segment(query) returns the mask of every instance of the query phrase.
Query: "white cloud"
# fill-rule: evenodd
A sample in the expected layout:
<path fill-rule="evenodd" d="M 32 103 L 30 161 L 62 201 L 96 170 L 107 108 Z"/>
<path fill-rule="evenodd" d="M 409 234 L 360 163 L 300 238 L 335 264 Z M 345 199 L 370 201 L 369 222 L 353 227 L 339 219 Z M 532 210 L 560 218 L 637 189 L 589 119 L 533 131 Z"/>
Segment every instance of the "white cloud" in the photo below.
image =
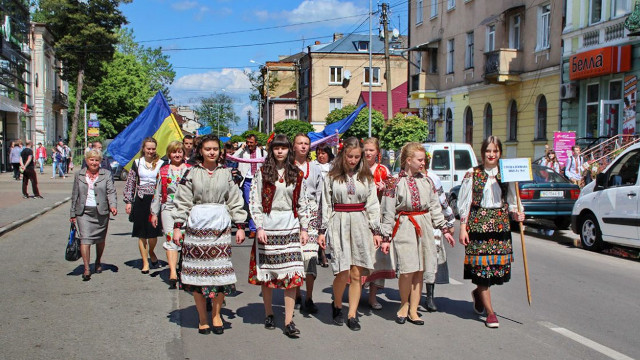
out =
<path fill-rule="evenodd" d="M 197 1 L 183 0 L 184 1 L 179 1 L 172 4 L 171 7 L 175 10 L 180 11 L 184 11 L 196 8 L 198 6 L 198 2 Z"/>
<path fill-rule="evenodd" d="M 242 96 L 248 96 L 251 90 L 251 84 L 242 69 L 225 69 L 218 71 L 211 71 L 203 73 L 191 74 L 179 77 L 171 86 L 171 95 L 175 102 L 180 104 L 190 102 L 195 99 L 215 93 L 220 93 L 225 92 L 233 97 Z"/>
<path fill-rule="evenodd" d="M 200 6 L 199 10 L 198 8 L 198 12 L 195 16 L 196 21 L 200 21 L 204 19 L 205 15 L 209 12 L 210 12 L 210 8 L 209 8 L 206 6 Z"/>
<path fill-rule="evenodd" d="M 367 13 L 368 9 L 362 8 L 350 1 L 330 0 L 306 0 L 301 2 L 299 6 L 292 10 L 287 10 L 279 12 L 270 12 L 263 10 L 255 11 L 254 14 L 259 20 L 276 20 L 285 19 L 288 24 L 300 23 L 323 20 L 336 19 L 337 20 L 318 24 L 318 26 L 339 26 L 354 23 L 354 18 L 340 19 L 335 18 L 338 18 Z"/>
<path fill-rule="evenodd" d="M 253 119 L 257 119 L 257 116 L 258 112 L 256 108 L 253 104 L 246 104 L 242 109 L 239 115 L 242 118 L 246 119 L 247 112 L 250 111 L 251 111 Z"/>

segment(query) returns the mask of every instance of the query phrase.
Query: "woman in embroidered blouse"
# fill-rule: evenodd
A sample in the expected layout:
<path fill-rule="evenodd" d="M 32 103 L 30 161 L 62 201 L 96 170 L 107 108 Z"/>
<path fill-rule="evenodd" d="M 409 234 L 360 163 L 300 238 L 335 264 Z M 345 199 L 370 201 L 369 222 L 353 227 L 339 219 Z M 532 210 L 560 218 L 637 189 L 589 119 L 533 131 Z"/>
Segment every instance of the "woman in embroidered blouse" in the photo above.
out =
<path fill-rule="evenodd" d="M 319 232 L 318 242 L 322 247 L 325 242 L 325 233 L 328 238 L 332 255 L 331 264 L 334 274 L 332 312 L 334 324 L 340 326 L 344 323 L 342 312 L 342 299 L 348 280 L 352 281 L 349 290 L 349 307 L 347 325 L 354 332 L 361 328 L 357 318 L 357 308 L 361 294 L 360 279 L 374 269 L 375 250 L 380 246 L 380 205 L 378 201 L 376 187 L 370 169 L 365 163 L 363 145 L 356 137 L 349 137 L 343 143 L 343 149 L 336 158 L 333 167 L 325 178 L 323 194 L 322 213 L 322 222 Z"/>
<path fill-rule="evenodd" d="M 377 310 L 382 309 L 382 305 L 377 301 L 376 296 L 378 290 L 384 288 L 385 279 L 395 279 L 396 277 L 391 261 L 391 257 L 378 249 L 375 254 L 374 271 L 368 276 L 363 279 L 365 283 L 369 283 L 369 304 L 372 309 Z M 379 140 L 375 136 L 367 139 L 363 142 L 364 148 L 364 156 L 373 176 L 377 191 L 378 200 L 381 200 L 385 186 L 385 183 L 390 176 L 390 172 L 388 168 L 380 163 L 381 159 Z"/>
<path fill-rule="evenodd" d="M 437 194 L 432 182 L 424 173 L 426 154 L 424 147 L 419 143 L 413 142 L 405 145 L 401 151 L 401 171 L 396 178 L 389 180 L 382 201 L 382 232 L 385 237 L 382 247 L 384 254 L 389 252 L 390 242 L 393 242 L 393 257 L 396 261 L 399 274 L 399 289 L 401 301 L 400 308 L 397 313 L 396 322 L 403 325 L 407 320 L 415 325 L 423 325 L 424 321 L 420 319 L 417 310 L 422 292 L 423 275 L 425 271 L 435 273 L 437 266 L 437 254 L 435 242 L 433 235 L 435 229 L 443 229 L 444 236 L 451 243 L 455 242 L 448 229 L 451 225 L 445 220 Z"/>
<path fill-rule="evenodd" d="M 332 163 L 335 157 L 330 146 L 326 144 L 320 144 L 316 149 L 316 159 L 311 162 L 316 165 L 320 168 L 323 180 L 323 182 L 332 166 Z M 325 253 L 325 249 L 319 246 L 318 256 L 320 260 L 322 267 L 329 267 L 327 256 Z M 318 209 L 321 210 L 321 203 L 322 199 L 320 197 L 320 202 L 318 205 Z"/>
<path fill-rule="evenodd" d="M 542 160 L 540 165 L 548 167 L 552 169 L 558 173 L 560 173 L 560 163 L 559 163 L 554 150 L 549 150 L 548 152 Z"/>
<path fill-rule="evenodd" d="M 90 248 L 91 244 L 96 244 L 96 258 L 94 268 L 95 273 L 102 273 L 101 258 L 104 250 L 109 221 L 110 213 L 115 216 L 117 212 L 116 190 L 109 170 L 100 168 L 100 163 L 103 155 L 97 150 L 89 150 L 85 155 L 87 167 L 74 174 L 74 178 L 71 202 L 70 221 L 76 223 L 77 235 L 81 240 L 81 253 L 84 265 L 83 281 L 89 281 L 91 276 L 90 265 Z"/>
<path fill-rule="evenodd" d="M 173 141 L 167 146 L 166 153 L 170 163 L 163 165 L 158 172 L 156 183 L 155 194 L 151 203 L 151 224 L 157 228 L 159 220 L 158 216 L 160 213 L 160 224 L 166 239 L 162 246 L 166 251 L 167 261 L 169 266 L 170 272 L 169 280 L 170 284 L 170 289 L 175 289 L 177 282 L 177 271 L 178 253 L 181 249 L 180 245 L 173 242 L 173 226 L 174 222 L 171 213 L 175 207 L 173 202 L 178 186 L 180 180 L 187 169 L 192 166 L 184 163 L 184 144 L 180 141 Z"/>
<path fill-rule="evenodd" d="M 280 134 L 275 136 L 269 147 L 264 165 L 256 174 L 251 185 L 249 208 L 257 228 L 256 241 L 253 246 L 250 263 L 249 283 L 261 286 L 265 313 L 265 329 L 275 329 L 275 324 L 272 307 L 273 288 L 284 289 L 285 303 L 285 336 L 298 337 L 300 333 L 292 320 L 295 303 L 296 288 L 301 286 L 305 275 L 302 248 L 308 241 L 309 214 L 307 193 L 303 174 L 294 164 L 292 146 L 286 136 Z"/>
<path fill-rule="evenodd" d="M 477 287 L 472 292 L 474 311 L 480 315 L 486 311 L 487 317 L 485 323 L 486 327 L 495 328 L 499 327 L 498 320 L 494 312 L 491 301 L 490 286 L 495 285 L 500 285 L 509 281 L 511 276 L 512 249 L 509 213 L 515 221 L 524 221 L 524 213 L 517 211 L 515 183 L 501 183 L 498 163 L 502 153 L 502 144 L 498 137 L 490 136 L 481 144 L 482 164 L 466 174 L 461 186 L 458 203 L 461 225 L 459 239 L 460 243 L 465 246 L 464 279 L 470 279 Z"/>
<path fill-rule="evenodd" d="M 186 222 L 186 227 L 182 249 L 182 265 L 180 280 L 184 290 L 193 294 L 199 317 L 199 333 L 206 334 L 211 331 L 208 323 L 206 298 L 212 298 L 212 324 L 214 334 L 223 334 L 224 328 L 221 312 L 225 296 L 235 292 L 235 284 L 237 280 L 231 258 L 231 224 L 235 223 L 237 230 L 235 239 L 237 244 L 241 244 L 245 238 L 244 230 L 248 213 L 243 209 L 244 203 L 240 189 L 233 181 L 230 169 L 225 168 L 220 162 L 221 143 L 219 139 L 212 135 L 205 135 L 195 148 L 194 155 L 198 165 L 191 168 L 188 173 L 181 178 L 174 200 L 173 221 L 173 242 L 178 246 L 183 236 L 180 230 Z"/>
<path fill-rule="evenodd" d="M 156 179 L 159 170 L 163 163 L 156 152 L 157 144 L 156 140 L 152 137 L 148 137 L 143 140 L 140 153 L 141 157 L 135 161 L 129 173 L 125 184 L 124 195 L 125 209 L 127 214 L 134 214 L 130 217 L 133 221 L 132 237 L 138 237 L 139 250 L 142 258 L 142 266 L 141 271 L 144 275 L 149 273 L 149 265 L 148 256 L 151 260 L 151 264 L 155 269 L 158 265 L 158 259 L 154 252 L 155 247 L 157 243 L 157 237 L 162 235 L 162 231 L 161 227 L 155 228 L 149 220 L 151 202 L 155 193 Z"/>

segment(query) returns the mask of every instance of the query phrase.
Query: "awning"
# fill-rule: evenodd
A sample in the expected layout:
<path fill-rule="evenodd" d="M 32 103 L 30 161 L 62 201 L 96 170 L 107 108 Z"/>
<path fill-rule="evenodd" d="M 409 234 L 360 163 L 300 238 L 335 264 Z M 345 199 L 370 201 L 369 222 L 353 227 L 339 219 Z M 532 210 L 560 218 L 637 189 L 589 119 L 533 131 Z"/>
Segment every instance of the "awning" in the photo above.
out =
<path fill-rule="evenodd" d="M 14 101 L 8 98 L 0 96 L 0 111 L 19 113 L 26 113 L 20 103 Z"/>

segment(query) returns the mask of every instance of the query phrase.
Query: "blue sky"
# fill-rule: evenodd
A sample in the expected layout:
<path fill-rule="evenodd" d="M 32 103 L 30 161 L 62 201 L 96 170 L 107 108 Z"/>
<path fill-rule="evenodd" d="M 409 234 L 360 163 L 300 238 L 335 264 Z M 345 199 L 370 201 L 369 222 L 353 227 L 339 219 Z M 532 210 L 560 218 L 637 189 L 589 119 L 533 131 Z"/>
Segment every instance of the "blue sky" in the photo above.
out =
<path fill-rule="evenodd" d="M 171 88 L 171 95 L 177 105 L 196 105 L 200 97 L 224 91 L 236 100 L 236 111 L 242 120 L 234 129 L 234 133 L 240 133 L 247 128 L 247 110 L 257 113 L 256 105 L 249 101 L 250 85 L 242 70 L 257 70 L 258 66 L 266 61 L 278 60 L 278 56 L 295 54 L 316 41 L 330 42 L 333 33 L 368 32 L 368 0 L 318 0 L 296 1 L 278 0 L 268 1 L 220 0 L 136 0 L 121 7 L 138 42 L 151 47 L 162 47 L 169 56 L 177 76 Z M 391 7 L 391 25 L 406 34 L 407 0 L 389 0 Z M 376 14 L 373 20 L 374 34 L 379 27 L 378 18 Z M 378 1 L 373 1 L 374 12 L 378 7 Z M 251 31 L 259 28 L 273 28 L 256 31 Z M 202 48 L 220 47 L 216 49 L 202 49 Z M 254 44 L 273 43 L 266 45 Z M 302 23 L 308 24 L 290 26 Z"/>

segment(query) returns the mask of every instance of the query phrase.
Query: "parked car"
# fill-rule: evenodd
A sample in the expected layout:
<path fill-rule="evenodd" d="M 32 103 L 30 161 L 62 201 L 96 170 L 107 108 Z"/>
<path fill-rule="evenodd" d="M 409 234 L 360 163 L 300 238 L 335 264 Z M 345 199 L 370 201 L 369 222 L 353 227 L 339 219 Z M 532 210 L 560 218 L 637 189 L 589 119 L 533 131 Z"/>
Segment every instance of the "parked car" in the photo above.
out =
<path fill-rule="evenodd" d="M 478 165 L 476 156 L 471 145 L 464 143 L 426 143 L 422 145 L 431 156 L 431 161 L 428 171 L 432 171 L 440 177 L 444 191 L 449 192 L 455 185 L 460 185 L 465 174 L 469 169 Z M 392 173 L 397 174 L 400 170 L 399 154 L 393 165 Z"/>
<path fill-rule="evenodd" d="M 561 175 L 549 168 L 536 164 L 532 164 L 533 181 L 523 182 L 519 182 L 519 187 L 521 202 L 525 212 L 527 219 L 544 219 L 553 221 L 558 229 L 564 229 L 568 228 L 571 222 L 570 216 L 574 205 L 580 194 L 580 188 Z M 449 192 L 449 200 L 450 206 L 454 209 L 454 213 L 458 216 L 458 202 L 460 186 L 456 186 Z"/>
<path fill-rule="evenodd" d="M 112 175 L 114 180 L 120 180 L 125 181 L 128 175 L 128 170 L 124 169 L 124 166 L 120 165 L 115 159 L 108 154 L 105 154 L 106 157 L 111 167 L 111 169 Z"/>
<path fill-rule="evenodd" d="M 595 180 L 583 188 L 582 192 L 573 209 L 571 220 L 572 229 L 575 233 L 580 235 L 581 243 L 586 250 L 601 251 L 608 243 L 640 248 L 640 235 L 638 225 L 640 225 L 640 186 L 638 182 L 638 173 L 640 165 L 640 143 L 631 146 L 620 154 L 601 173 L 597 175 Z"/>

